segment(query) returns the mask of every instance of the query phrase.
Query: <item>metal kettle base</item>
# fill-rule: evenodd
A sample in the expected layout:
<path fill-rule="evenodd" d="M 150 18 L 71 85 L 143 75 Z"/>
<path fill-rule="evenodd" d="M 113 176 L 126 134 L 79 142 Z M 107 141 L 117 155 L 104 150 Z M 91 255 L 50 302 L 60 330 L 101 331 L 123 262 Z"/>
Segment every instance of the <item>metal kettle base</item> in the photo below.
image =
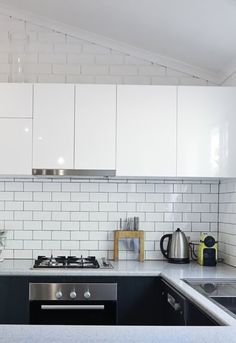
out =
<path fill-rule="evenodd" d="M 186 264 L 190 262 L 189 259 L 190 258 L 169 258 L 168 261 L 169 263 L 178 264 Z"/>

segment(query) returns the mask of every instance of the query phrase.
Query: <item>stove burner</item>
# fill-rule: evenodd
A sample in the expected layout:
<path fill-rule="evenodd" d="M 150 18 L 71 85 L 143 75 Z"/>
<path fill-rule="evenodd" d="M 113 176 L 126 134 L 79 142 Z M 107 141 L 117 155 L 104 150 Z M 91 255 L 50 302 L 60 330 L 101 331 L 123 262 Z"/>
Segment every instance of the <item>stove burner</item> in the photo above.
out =
<path fill-rule="evenodd" d="M 51 255 L 51 257 L 42 256 L 38 256 L 38 257 L 35 261 L 33 268 L 99 268 L 99 264 L 95 256 L 89 256 L 85 259 L 81 254 L 81 257 L 71 256 L 65 257 L 67 256 L 61 256 L 53 257 L 53 255 Z"/>

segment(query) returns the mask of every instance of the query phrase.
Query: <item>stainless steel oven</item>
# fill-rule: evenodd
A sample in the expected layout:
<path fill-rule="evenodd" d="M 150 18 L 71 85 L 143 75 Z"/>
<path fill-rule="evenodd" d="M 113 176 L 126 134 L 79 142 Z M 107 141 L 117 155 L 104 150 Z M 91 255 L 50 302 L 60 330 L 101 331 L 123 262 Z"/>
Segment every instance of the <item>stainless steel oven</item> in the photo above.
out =
<path fill-rule="evenodd" d="M 30 323 L 31 324 L 62 325 L 115 325 L 117 322 L 117 283 L 30 283 L 29 288 Z"/>

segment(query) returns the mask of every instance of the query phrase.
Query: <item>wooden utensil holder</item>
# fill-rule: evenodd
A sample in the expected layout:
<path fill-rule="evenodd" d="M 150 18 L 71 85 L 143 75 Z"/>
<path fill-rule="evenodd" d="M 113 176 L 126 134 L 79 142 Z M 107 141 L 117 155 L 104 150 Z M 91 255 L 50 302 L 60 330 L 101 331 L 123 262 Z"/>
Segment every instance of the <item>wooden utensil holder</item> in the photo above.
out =
<path fill-rule="evenodd" d="M 114 261 L 117 261 L 119 257 L 119 240 L 123 238 L 138 238 L 139 240 L 139 261 L 142 262 L 144 261 L 144 231 L 141 230 L 137 231 L 136 231 L 117 230 L 114 233 Z"/>

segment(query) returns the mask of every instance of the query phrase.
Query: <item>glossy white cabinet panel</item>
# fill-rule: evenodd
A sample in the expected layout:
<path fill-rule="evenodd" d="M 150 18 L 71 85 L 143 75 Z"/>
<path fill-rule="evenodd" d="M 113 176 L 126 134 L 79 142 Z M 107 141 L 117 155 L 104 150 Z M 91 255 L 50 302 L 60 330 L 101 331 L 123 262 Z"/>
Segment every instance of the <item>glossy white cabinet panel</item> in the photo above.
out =
<path fill-rule="evenodd" d="M 204 177 L 236 177 L 236 88 L 220 87 L 183 87 L 178 87 L 178 131 L 177 176 Z"/>
<path fill-rule="evenodd" d="M 74 165 L 73 161 L 74 149 L 74 85 L 66 84 L 34 84 L 34 104 L 33 147 L 33 168 L 52 169 L 73 169 Z"/>
<path fill-rule="evenodd" d="M 117 87 L 117 176 L 176 176 L 176 96 L 177 88 L 173 86 L 136 86 L 122 85 Z"/>
<path fill-rule="evenodd" d="M 0 118 L 0 175 L 32 175 L 32 119 L 6 119 Z"/>
<path fill-rule="evenodd" d="M 116 128 L 116 85 L 76 85 L 76 100 L 75 133 L 75 169 L 78 169 L 115 170 L 115 160 Z"/>
<path fill-rule="evenodd" d="M 14 117 L 32 117 L 32 108 L 33 88 L 32 84 L 12 83 L 0 83 L 0 117 L 7 117 L 5 118 Z"/>

